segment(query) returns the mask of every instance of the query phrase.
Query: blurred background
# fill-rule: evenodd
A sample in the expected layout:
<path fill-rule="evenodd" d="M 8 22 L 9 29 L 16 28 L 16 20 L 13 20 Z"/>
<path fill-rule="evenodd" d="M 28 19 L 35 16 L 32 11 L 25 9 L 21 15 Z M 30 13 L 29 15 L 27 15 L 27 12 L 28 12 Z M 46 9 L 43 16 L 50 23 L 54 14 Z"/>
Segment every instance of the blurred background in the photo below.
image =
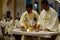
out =
<path fill-rule="evenodd" d="M 15 19 L 17 17 L 18 18 L 19 17 L 20 19 L 21 14 L 27 9 L 25 8 L 27 4 L 32 4 L 33 5 L 33 9 L 36 10 L 40 15 L 41 9 L 41 0 L 0 0 L 0 19 L 2 19 L 6 16 L 8 11 L 10 11 L 10 14 L 8 15 L 13 16 L 11 17 Z M 49 6 L 53 8 L 57 11 L 59 20 L 60 18 L 60 1 L 58 0 L 48 0 L 49 4 Z"/>

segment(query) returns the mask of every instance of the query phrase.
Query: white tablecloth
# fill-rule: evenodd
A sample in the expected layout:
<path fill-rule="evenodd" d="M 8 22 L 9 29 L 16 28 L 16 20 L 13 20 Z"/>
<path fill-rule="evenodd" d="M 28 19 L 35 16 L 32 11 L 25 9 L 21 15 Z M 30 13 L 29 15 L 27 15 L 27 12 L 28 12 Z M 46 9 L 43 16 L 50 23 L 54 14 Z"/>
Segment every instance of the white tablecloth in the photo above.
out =
<path fill-rule="evenodd" d="M 41 31 L 37 32 L 33 31 L 33 32 L 22 31 L 19 29 L 14 29 L 10 32 L 13 34 L 24 35 L 33 36 L 42 37 L 42 36 L 46 37 L 50 37 L 52 35 L 56 35 L 60 33 L 58 32 L 53 32 Z"/>

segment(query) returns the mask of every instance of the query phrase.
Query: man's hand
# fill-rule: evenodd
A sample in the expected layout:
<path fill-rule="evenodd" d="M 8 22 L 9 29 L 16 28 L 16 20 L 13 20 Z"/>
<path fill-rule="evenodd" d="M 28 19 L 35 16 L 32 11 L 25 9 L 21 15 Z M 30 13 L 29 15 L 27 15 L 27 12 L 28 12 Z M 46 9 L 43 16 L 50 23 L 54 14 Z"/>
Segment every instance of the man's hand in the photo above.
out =
<path fill-rule="evenodd" d="M 19 27 L 22 29 L 25 29 L 25 27 L 23 26 Z"/>
<path fill-rule="evenodd" d="M 44 28 L 44 31 L 51 31 L 47 28 Z"/>
<path fill-rule="evenodd" d="M 36 28 L 37 29 L 42 31 L 42 29 L 40 25 L 37 25 Z"/>
<path fill-rule="evenodd" d="M 23 26 L 20 27 L 22 31 L 26 31 L 27 29 Z"/>
<path fill-rule="evenodd" d="M 40 29 L 40 25 L 38 25 L 34 27 L 37 29 Z"/>

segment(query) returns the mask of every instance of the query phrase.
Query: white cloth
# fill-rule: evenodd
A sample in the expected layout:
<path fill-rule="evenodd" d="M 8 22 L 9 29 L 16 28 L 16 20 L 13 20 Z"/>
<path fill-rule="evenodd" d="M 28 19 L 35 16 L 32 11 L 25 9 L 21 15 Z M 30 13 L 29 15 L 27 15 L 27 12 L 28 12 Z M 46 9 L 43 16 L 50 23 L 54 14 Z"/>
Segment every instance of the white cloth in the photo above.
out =
<path fill-rule="evenodd" d="M 2 31 L 1 27 L 2 25 L 0 20 L 0 35 L 2 35 Z"/>
<path fill-rule="evenodd" d="M 20 21 L 17 19 L 16 18 L 14 28 L 16 28 L 20 27 Z"/>
<path fill-rule="evenodd" d="M 47 28 L 51 31 L 57 31 L 59 27 L 59 25 L 57 13 L 55 10 L 50 7 L 49 10 L 50 11 L 47 11 L 43 9 L 41 13 L 40 14 L 38 24 L 40 24 L 42 28 L 42 29 Z"/>
<path fill-rule="evenodd" d="M 31 19 L 29 23 L 31 26 L 35 26 L 36 22 L 32 19 L 32 21 Z"/>
<path fill-rule="evenodd" d="M 39 20 L 37 24 L 38 24 L 42 25 L 40 26 L 42 29 L 43 31 L 45 27 L 46 28 L 47 28 L 51 31 L 58 31 L 59 25 L 57 13 L 55 10 L 50 7 L 49 6 L 49 10 L 47 11 L 43 9 L 41 13 L 40 12 Z M 50 35 L 49 34 L 49 36 L 50 36 Z"/>
<path fill-rule="evenodd" d="M 4 28 L 5 33 L 3 34 L 6 34 L 8 32 L 10 35 L 10 30 L 14 27 L 13 24 L 13 19 L 9 21 L 3 20 L 2 21 L 2 25 Z"/>
<path fill-rule="evenodd" d="M 32 12 L 30 14 L 26 11 L 23 13 L 20 20 L 21 26 L 24 26 L 25 28 L 29 27 L 27 26 L 30 25 L 30 21 L 32 20 L 36 20 L 37 23 L 38 17 L 39 16 L 38 13 L 36 11 L 32 10 Z"/>
<path fill-rule="evenodd" d="M 8 34 L 12 34 L 10 32 L 14 27 L 13 21 L 14 23 L 13 19 L 9 21 L 8 28 Z"/>

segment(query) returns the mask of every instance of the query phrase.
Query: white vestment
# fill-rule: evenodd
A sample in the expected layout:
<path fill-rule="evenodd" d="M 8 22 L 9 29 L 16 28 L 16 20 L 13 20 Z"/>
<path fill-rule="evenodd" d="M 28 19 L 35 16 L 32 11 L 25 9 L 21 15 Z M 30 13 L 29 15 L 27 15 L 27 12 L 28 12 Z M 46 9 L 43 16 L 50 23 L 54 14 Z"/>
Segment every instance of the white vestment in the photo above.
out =
<path fill-rule="evenodd" d="M 43 31 L 45 27 L 46 28 L 47 28 L 51 31 L 58 31 L 59 25 L 57 12 L 53 9 L 52 9 L 50 6 L 48 11 L 47 11 L 43 9 L 41 13 L 40 12 L 39 20 L 37 24 L 40 24 L 40 26 L 42 29 Z M 50 36 L 49 35 L 49 37 L 50 37 Z"/>

